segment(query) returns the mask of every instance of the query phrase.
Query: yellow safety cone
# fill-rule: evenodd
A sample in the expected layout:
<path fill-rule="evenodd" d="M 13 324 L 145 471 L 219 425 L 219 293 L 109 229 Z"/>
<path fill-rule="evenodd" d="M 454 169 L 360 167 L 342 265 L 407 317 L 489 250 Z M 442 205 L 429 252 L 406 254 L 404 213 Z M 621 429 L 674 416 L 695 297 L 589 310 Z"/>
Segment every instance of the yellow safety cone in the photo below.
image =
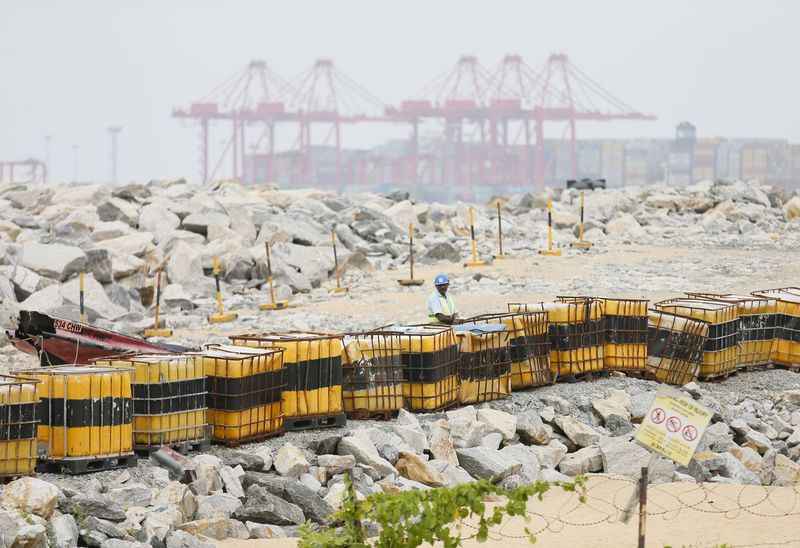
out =
<path fill-rule="evenodd" d="M 542 249 L 538 252 L 543 255 L 556 256 L 560 256 L 562 253 L 562 251 L 558 249 L 553 249 L 552 232 L 552 200 L 548 199 L 548 249 Z"/>
<path fill-rule="evenodd" d="M 465 267 L 474 267 L 486 265 L 485 261 L 481 261 L 477 259 L 476 243 L 474 227 L 473 210 L 471 206 L 469 210 L 471 241 L 472 261 L 464 264 Z"/>
<path fill-rule="evenodd" d="M 234 313 L 224 313 L 222 297 L 219 278 L 219 268 L 216 254 L 213 258 L 214 271 L 213 269 L 216 286 L 216 295 L 218 307 L 218 314 L 212 315 L 208 317 L 208 321 L 212 323 L 220 323 L 232 321 L 238 319 L 238 314 Z"/>
<path fill-rule="evenodd" d="M 146 329 L 144 333 L 145 337 L 168 337 L 172 336 L 173 332 L 171 329 L 160 329 L 159 324 L 160 300 L 160 289 L 161 285 L 162 269 L 159 268 L 156 279 L 156 293 L 155 316 L 154 326 L 153 329 Z"/>
<path fill-rule="evenodd" d="M 289 304 L 289 300 L 276 301 L 273 283 L 273 279 L 271 265 L 271 259 L 269 242 L 265 242 L 267 263 L 267 272 L 268 274 L 267 279 L 271 302 L 262 304 L 257 307 L 261 310 L 275 310 L 288 308 Z"/>
<path fill-rule="evenodd" d="M 497 204 L 498 226 L 499 250 L 499 254 L 494 256 L 495 259 L 504 259 L 508 256 L 503 252 L 503 237 L 502 230 L 501 209 L 501 205 L 498 199 Z"/>
<path fill-rule="evenodd" d="M 571 246 L 576 248 L 587 249 L 591 248 L 593 245 L 592 243 L 584 240 L 584 194 L 585 191 L 581 191 L 580 223 L 579 230 L 579 237 L 578 241 L 572 243 Z"/>
<path fill-rule="evenodd" d="M 348 287 L 340 285 L 340 275 L 338 261 L 338 257 L 336 247 L 336 240 L 335 229 L 332 228 L 331 232 L 335 267 L 336 287 L 331 290 L 332 292 L 337 293 L 345 293 L 349 291 Z"/>
<path fill-rule="evenodd" d="M 418 286 L 424 283 L 424 279 L 414 279 L 414 259 L 413 236 L 413 225 L 411 222 L 409 225 L 409 238 L 410 236 L 409 245 L 409 253 L 410 275 L 410 279 L 399 279 L 398 283 L 403 286 Z"/>
<path fill-rule="evenodd" d="M 84 274 L 82 271 L 79 275 L 79 321 L 85 324 L 87 320 L 85 312 L 84 299 Z"/>

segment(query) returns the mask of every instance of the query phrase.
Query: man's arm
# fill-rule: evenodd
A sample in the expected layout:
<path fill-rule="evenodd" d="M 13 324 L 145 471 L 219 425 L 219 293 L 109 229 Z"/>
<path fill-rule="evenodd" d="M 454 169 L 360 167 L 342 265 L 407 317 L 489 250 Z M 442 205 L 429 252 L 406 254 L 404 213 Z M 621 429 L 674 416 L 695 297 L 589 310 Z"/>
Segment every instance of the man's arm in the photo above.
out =
<path fill-rule="evenodd" d="M 449 325 L 453 325 L 459 321 L 455 317 L 455 315 L 449 316 L 442 313 L 436 313 L 435 315 L 437 319 L 444 324 Z"/>

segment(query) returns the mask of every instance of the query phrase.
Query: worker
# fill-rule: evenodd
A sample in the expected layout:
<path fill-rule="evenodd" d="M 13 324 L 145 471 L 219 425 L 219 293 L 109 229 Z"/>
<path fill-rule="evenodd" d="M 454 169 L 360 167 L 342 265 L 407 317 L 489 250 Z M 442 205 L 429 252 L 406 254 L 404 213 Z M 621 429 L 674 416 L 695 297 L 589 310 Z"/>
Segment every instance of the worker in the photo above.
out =
<path fill-rule="evenodd" d="M 439 325 L 453 325 L 461 323 L 457 316 L 458 312 L 451 297 L 447 293 L 449 286 L 449 278 L 444 274 L 438 274 L 435 278 L 434 282 L 435 290 L 429 297 L 427 306 L 429 323 Z"/>

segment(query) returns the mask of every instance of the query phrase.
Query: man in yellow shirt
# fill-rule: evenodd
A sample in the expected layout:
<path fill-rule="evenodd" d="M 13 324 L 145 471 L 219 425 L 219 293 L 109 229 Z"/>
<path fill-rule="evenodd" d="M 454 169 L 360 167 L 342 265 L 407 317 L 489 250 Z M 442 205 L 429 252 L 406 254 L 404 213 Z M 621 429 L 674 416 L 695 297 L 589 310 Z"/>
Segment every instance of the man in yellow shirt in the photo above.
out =
<path fill-rule="evenodd" d="M 451 297 L 447 293 L 449 286 L 449 278 L 444 274 L 438 274 L 434 280 L 435 290 L 430 296 L 428 300 L 428 319 L 429 323 L 439 325 L 453 325 L 461 323 L 457 316 L 458 312 Z"/>

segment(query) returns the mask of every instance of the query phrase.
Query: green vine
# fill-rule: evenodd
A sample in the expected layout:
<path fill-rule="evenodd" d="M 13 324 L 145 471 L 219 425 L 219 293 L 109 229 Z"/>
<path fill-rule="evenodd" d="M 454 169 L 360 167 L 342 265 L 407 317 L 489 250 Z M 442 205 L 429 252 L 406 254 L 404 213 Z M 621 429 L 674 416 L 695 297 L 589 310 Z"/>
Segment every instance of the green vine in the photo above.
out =
<path fill-rule="evenodd" d="M 337 527 L 311 531 L 308 525 L 301 527 L 300 548 L 333 548 L 338 547 L 379 548 L 416 547 L 422 544 L 441 542 L 445 548 L 459 547 L 464 539 L 473 538 L 480 542 L 487 540 L 491 526 L 499 525 L 506 517 L 522 516 L 528 523 L 527 502 L 533 497 L 541 500 L 552 485 L 569 492 L 578 492 L 580 501 L 585 502 L 585 477 L 577 476 L 572 483 L 538 481 L 533 484 L 512 489 L 504 489 L 485 480 L 460 485 L 453 488 L 440 488 L 428 490 L 413 490 L 397 493 L 374 495 L 363 501 L 358 501 L 351 480 L 345 475 L 345 490 L 342 509 L 333 515 Z M 367 519 L 381 526 L 380 536 L 368 540 L 362 524 Z M 464 536 L 462 532 L 463 522 L 468 519 L 477 520 L 477 532 Z M 504 501 L 487 514 L 485 499 L 490 496 L 503 497 Z M 536 542 L 536 538 L 526 526 L 525 531 L 531 543 Z"/>

